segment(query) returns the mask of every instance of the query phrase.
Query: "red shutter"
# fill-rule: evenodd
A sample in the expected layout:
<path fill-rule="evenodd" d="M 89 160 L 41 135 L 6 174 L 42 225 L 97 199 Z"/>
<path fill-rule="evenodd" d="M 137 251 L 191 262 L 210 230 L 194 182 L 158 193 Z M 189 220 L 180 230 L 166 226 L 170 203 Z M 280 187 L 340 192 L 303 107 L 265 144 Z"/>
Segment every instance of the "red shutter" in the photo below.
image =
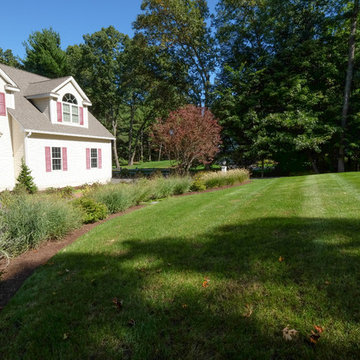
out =
<path fill-rule="evenodd" d="M 62 122 L 62 104 L 61 102 L 57 102 L 57 120 L 58 122 Z"/>
<path fill-rule="evenodd" d="M 0 93 L 0 116 L 6 116 L 6 106 L 5 97 L 5 93 Z"/>
<path fill-rule="evenodd" d="M 62 157 L 63 171 L 67 171 L 68 170 L 67 157 L 67 148 L 65 147 L 63 148 L 62 149 Z"/>
<path fill-rule="evenodd" d="M 46 168 L 46 172 L 51 172 L 51 151 L 50 147 L 45 147 L 45 154 Z"/>
<path fill-rule="evenodd" d="M 86 169 L 90 169 L 90 149 L 88 148 L 86 148 Z"/>
<path fill-rule="evenodd" d="M 102 150 L 100 149 L 98 149 L 98 168 L 101 169 L 102 169 Z"/>
<path fill-rule="evenodd" d="M 84 111 L 83 107 L 80 107 L 80 125 L 84 125 L 84 118 L 83 114 L 84 116 Z"/>

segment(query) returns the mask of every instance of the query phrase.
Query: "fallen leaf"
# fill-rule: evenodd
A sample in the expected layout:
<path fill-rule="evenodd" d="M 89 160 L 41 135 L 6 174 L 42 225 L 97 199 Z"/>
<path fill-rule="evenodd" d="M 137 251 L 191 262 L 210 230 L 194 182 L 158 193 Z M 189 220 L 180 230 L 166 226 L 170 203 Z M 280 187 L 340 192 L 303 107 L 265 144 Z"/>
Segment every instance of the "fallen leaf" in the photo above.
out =
<path fill-rule="evenodd" d="M 203 284 L 202 282 L 202 287 L 207 288 L 209 286 L 210 280 L 211 279 L 206 279 L 208 278 L 204 279 Z"/>
<path fill-rule="evenodd" d="M 310 343 L 314 344 L 314 346 L 318 342 L 320 338 L 320 334 L 324 331 L 324 328 L 320 326 L 314 325 L 314 327 L 315 331 L 311 330 L 311 335 L 309 335 L 309 339 Z"/>
<path fill-rule="evenodd" d="M 320 336 L 321 335 L 317 334 L 314 333 L 310 335 L 309 339 L 312 344 L 316 344 L 318 341 L 320 337 Z"/>
<path fill-rule="evenodd" d="M 282 331 L 283 333 L 283 337 L 286 341 L 290 341 L 294 339 L 293 338 L 297 336 L 298 333 L 299 332 L 294 329 L 289 329 L 289 325 L 286 326 Z"/>
<path fill-rule="evenodd" d="M 122 310 L 123 306 L 123 300 L 119 300 L 116 296 L 112 301 L 117 309 L 120 311 Z"/>
<path fill-rule="evenodd" d="M 243 316 L 248 318 L 249 317 L 251 316 L 253 312 L 253 308 L 252 305 L 246 304 L 245 307 L 246 311 L 243 314 Z"/>
<path fill-rule="evenodd" d="M 315 330 L 320 334 L 324 331 L 324 330 L 325 329 L 320 326 L 314 325 Z"/>
<path fill-rule="evenodd" d="M 128 322 L 128 326 L 132 327 L 135 326 L 135 320 L 134 319 L 130 319 Z"/>
<path fill-rule="evenodd" d="M 285 260 L 284 257 L 280 256 L 279 258 L 279 262 L 283 262 Z"/>
<path fill-rule="evenodd" d="M 64 333 L 63 338 L 63 340 L 67 340 L 69 336 L 68 335 L 67 333 Z"/>

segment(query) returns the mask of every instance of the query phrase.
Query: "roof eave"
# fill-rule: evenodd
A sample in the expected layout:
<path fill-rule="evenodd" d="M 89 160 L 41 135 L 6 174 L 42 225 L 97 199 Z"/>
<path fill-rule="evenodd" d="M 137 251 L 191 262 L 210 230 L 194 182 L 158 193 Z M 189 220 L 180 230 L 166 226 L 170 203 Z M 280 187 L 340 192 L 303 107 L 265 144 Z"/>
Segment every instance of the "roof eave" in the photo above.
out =
<path fill-rule="evenodd" d="M 28 132 L 34 133 L 51 135 L 64 136 L 77 137 L 86 138 L 90 138 L 106 140 L 115 140 L 115 137 L 107 137 L 92 135 L 86 135 L 67 133 L 63 133 L 47 131 L 44 131 L 32 129 L 25 129 L 24 131 L 30 133 Z"/>

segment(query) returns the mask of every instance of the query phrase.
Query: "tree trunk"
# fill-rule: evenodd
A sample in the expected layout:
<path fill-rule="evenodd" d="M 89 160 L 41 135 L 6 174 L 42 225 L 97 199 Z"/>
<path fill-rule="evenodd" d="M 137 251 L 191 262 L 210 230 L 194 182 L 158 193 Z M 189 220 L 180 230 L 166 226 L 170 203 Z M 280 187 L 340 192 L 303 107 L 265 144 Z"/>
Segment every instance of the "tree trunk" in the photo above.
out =
<path fill-rule="evenodd" d="M 160 144 L 158 156 L 158 161 L 161 161 L 162 148 L 162 144 Z"/>
<path fill-rule="evenodd" d="M 261 166 L 261 178 L 264 178 L 264 159 L 262 159 Z"/>
<path fill-rule="evenodd" d="M 342 132 L 340 140 L 339 152 L 338 163 L 338 172 L 344 172 L 345 168 L 345 159 L 344 161 L 345 153 L 345 134 L 347 123 L 347 119 L 349 107 L 349 101 L 351 89 L 351 85 L 353 77 L 354 62 L 355 54 L 356 28 L 357 24 L 357 19 L 359 12 L 359 0 L 354 0 L 354 7 L 351 20 L 351 28 L 349 42 L 349 48 L 348 63 L 344 93 L 344 97 L 342 115 L 341 122 Z"/>
<path fill-rule="evenodd" d="M 144 160 L 144 142 L 143 144 L 144 140 L 143 132 L 141 129 L 140 142 L 140 161 L 143 162 Z"/>
<path fill-rule="evenodd" d="M 119 160 L 117 150 L 117 142 L 116 138 L 117 134 L 117 122 L 118 121 L 114 120 L 112 122 L 113 131 L 113 135 L 115 139 L 113 141 L 113 151 L 116 168 L 120 168 Z"/>
<path fill-rule="evenodd" d="M 151 148 L 151 144 L 149 140 L 148 141 L 148 161 L 151 162 L 152 160 Z"/>
<path fill-rule="evenodd" d="M 133 151 L 132 143 L 133 137 L 133 127 L 134 123 L 135 111 L 134 105 L 131 105 L 130 118 L 129 136 L 128 151 L 128 165 L 133 165 L 135 151 Z"/>

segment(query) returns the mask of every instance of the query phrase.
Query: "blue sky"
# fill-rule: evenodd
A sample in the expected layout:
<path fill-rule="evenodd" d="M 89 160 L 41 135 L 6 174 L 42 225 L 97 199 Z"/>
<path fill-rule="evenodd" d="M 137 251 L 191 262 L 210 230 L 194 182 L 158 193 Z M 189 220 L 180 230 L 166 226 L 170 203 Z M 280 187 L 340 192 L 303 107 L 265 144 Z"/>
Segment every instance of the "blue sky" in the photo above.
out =
<path fill-rule="evenodd" d="M 3 49 L 12 49 L 15 55 L 22 57 L 24 56 L 24 48 L 22 44 L 28 37 L 31 32 L 51 27 L 56 31 L 60 33 L 63 50 L 69 45 L 81 43 L 83 34 L 92 33 L 104 27 L 114 25 L 120 32 L 131 35 L 133 34 L 132 27 L 132 22 L 136 19 L 136 15 L 140 13 L 141 0 L 79 0 L 61 1 L 57 2 L 46 0 L 37 0 L 33 1 L 23 0 L 15 1 L 2 1 L 1 12 L 7 16 L 1 16 L 0 27 L 0 47 Z M 211 10 L 215 7 L 217 0 L 207 0 Z"/>

